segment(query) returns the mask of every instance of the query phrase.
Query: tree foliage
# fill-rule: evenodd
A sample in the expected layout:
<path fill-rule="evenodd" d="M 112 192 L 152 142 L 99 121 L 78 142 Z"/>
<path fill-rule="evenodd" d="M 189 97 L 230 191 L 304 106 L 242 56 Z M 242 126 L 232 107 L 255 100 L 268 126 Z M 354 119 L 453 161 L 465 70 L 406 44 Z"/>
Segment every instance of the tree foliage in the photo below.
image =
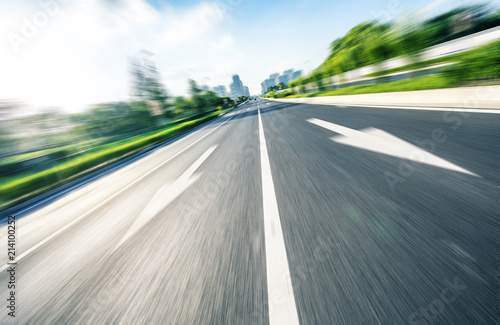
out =
<path fill-rule="evenodd" d="M 500 25 L 500 16 L 498 10 L 494 10 L 486 5 L 471 5 L 457 8 L 445 13 L 419 23 L 415 23 L 408 21 L 398 25 L 391 23 L 380 23 L 376 21 L 365 22 L 356 26 L 347 32 L 346 35 L 333 41 L 330 45 L 330 52 L 325 61 L 308 76 L 294 80 L 289 84 L 294 87 L 313 82 L 319 87 L 317 78 L 339 75 L 345 72 L 366 66 L 380 63 L 392 58 L 405 55 L 416 61 L 420 52 L 426 48 L 440 43 L 448 41 Z"/>

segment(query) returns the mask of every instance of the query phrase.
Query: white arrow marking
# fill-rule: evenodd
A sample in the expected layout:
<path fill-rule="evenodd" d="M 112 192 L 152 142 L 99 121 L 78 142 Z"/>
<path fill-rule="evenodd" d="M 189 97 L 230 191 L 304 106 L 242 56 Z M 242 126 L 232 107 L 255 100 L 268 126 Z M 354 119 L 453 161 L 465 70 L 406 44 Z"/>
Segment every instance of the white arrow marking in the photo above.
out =
<path fill-rule="evenodd" d="M 478 177 L 478 175 L 467 170 L 428 152 L 417 146 L 403 140 L 384 131 L 374 128 L 368 128 L 361 131 L 352 129 L 332 123 L 317 119 L 311 118 L 306 121 L 343 135 L 329 138 L 335 142 L 383 154 L 396 157 L 451 170 Z"/>
<path fill-rule="evenodd" d="M 211 147 L 194 163 L 170 186 L 166 185 L 160 188 L 151 199 L 145 209 L 141 213 L 138 218 L 130 228 L 115 249 L 117 249 L 138 231 L 144 227 L 148 222 L 162 210 L 182 193 L 191 185 L 198 180 L 201 174 L 193 175 L 194 173 L 200 166 L 210 155 L 215 149 L 217 145 Z"/>

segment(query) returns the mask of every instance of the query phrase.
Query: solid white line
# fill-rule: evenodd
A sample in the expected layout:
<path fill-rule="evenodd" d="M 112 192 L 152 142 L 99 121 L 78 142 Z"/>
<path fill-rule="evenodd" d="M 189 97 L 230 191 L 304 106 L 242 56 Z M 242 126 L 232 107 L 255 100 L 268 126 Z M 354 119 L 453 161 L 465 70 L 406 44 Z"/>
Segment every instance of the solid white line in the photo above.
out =
<path fill-rule="evenodd" d="M 299 324 L 291 279 L 286 252 L 278 208 L 267 149 L 260 111 L 258 110 L 261 165 L 263 200 L 263 207 L 265 238 L 265 243 L 267 274 L 267 283 L 269 307 L 269 321 L 270 325 L 276 325 L 280 324 L 292 325 Z"/>
<path fill-rule="evenodd" d="M 167 206 L 181 194 L 198 179 L 199 175 L 192 177 L 194 173 L 201 165 L 212 153 L 216 149 L 217 145 L 212 146 L 201 156 L 170 186 L 164 186 L 155 194 L 127 232 L 116 247 L 115 250 L 124 243 L 138 231 L 141 229 L 163 209 Z"/>
<path fill-rule="evenodd" d="M 225 121 L 194 142 L 163 162 L 152 169 L 123 188 L 100 203 L 95 206 L 85 213 L 71 222 L 37 244 L 18 256 L 17 255 L 16 262 L 17 262 L 41 246 L 87 216 L 91 213 L 123 192 L 158 169 L 203 139 L 226 123 L 232 119 L 236 115 L 233 115 Z M 7 264 L 0 268 L 0 272 L 1 272 L 10 266 Z"/>

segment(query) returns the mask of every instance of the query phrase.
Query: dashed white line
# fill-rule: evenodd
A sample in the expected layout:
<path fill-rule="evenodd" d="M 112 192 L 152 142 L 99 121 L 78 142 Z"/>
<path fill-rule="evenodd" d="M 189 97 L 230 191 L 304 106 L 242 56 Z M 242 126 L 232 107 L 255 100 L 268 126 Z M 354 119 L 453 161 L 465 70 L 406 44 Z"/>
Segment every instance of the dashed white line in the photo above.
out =
<path fill-rule="evenodd" d="M 268 299 L 269 303 L 269 319 L 270 325 L 276 325 L 280 324 L 292 325 L 299 324 L 293 290 L 288 263 L 278 208 L 272 176 L 265 137 L 260 111 L 258 110 L 261 165 L 263 200 L 263 207 L 265 240 Z"/>

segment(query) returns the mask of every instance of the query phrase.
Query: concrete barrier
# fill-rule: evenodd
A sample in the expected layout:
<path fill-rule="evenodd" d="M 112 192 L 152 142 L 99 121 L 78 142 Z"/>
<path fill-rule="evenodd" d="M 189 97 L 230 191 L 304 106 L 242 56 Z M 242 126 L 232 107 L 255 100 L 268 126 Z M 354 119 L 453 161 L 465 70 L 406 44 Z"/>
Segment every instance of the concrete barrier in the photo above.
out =
<path fill-rule="evenodd" d="M 440 107 L 453 108 L 481 108 L 500 109 L 500 86 L 495 85 L 493 86 L 465 87 L 441 89 L 413 91 L 350 95 L 329 96 L 317 97 L 272 99 L 278 101 L 315 104 L 352 105 L 373 105 L 406 106 Z"/>

